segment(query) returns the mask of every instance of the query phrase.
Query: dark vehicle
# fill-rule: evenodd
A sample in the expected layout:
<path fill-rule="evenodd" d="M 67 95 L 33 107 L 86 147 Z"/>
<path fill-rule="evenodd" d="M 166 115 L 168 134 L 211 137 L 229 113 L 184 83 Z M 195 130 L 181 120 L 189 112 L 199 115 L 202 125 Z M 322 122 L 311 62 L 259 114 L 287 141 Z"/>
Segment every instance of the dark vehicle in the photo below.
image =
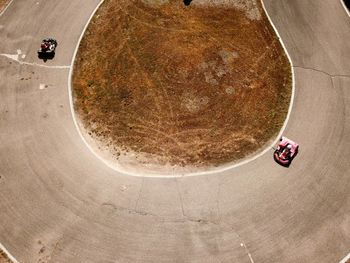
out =
<path fill-rule="evenodd" d="M 285 137 L 280 138 L 280 142 L 274 152 L 274 160 L 281 165 L 287 167 L 289 167 L 292 161 L 298 153 L 299 147 L 299 145 L 293 141 Z"/>
<path fill-rule="evenodd" d="M 53 59 L 55 55 L 55 51 L 58 44 L 56 40 L 52 38 L 47 38 L 42 41 L 40 48 L 38 51 L 38 57 L 41 59 L 47 60 L 48 59 Z"/>

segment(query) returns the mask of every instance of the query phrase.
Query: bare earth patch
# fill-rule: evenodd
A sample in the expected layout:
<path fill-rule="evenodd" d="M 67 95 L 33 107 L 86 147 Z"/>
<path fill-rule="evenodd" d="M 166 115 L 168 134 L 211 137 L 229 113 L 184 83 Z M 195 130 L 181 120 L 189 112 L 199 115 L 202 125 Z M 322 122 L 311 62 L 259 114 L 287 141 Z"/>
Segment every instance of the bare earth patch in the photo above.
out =
<path fill-rule="evenodd" d="M 291 91 L 291 71 L 289 62 L 275 34 L 264 13 L 260 1 L 224 0 L 193 0 L 190 6 L 185 6 L 181 0 L 152 0 L 130 1 L 106 0 L 94 17 L 81 43 L 75 66 L 73 81 L 74 106 L 84 129 L 91 139 L 106 147 L 119 161 L 128 156 L 145 166 L 153 164 L 203 167 L 207 165 L 214 166 L 238 160 L 257 151 L 277 134 L 283 123 L 288 110 Z"/>

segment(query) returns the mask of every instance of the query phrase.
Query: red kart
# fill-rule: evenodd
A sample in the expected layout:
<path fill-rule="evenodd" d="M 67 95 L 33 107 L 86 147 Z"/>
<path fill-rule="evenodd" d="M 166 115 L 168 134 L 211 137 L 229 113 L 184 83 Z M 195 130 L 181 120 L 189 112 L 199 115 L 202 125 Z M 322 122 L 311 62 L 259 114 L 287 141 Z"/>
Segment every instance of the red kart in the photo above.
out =
<path fill-rule="evenodd" d="M 277 147 L 277 148 L 274 152 L 274 160 L 277 162 L 281 165 L 287 167 L 291 164 L 292 161 L 298 153 L 299 147 L 299 145 L 295 142 L 285 137 L 281 137 L 280 142 Z"/>

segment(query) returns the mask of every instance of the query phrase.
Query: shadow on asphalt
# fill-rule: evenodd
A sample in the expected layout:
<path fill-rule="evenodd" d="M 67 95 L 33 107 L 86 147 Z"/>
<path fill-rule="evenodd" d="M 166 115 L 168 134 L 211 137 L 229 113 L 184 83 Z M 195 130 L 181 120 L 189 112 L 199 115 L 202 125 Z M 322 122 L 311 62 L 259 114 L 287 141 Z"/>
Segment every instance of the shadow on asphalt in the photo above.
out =
<path fill-rule="evenodd" d="M 55 52 L 49 53 L 44 53 L 38 52 L 38 58 L 44 61 L 45 63 L 48 60 L 52 60 L 55 56 Z"/>

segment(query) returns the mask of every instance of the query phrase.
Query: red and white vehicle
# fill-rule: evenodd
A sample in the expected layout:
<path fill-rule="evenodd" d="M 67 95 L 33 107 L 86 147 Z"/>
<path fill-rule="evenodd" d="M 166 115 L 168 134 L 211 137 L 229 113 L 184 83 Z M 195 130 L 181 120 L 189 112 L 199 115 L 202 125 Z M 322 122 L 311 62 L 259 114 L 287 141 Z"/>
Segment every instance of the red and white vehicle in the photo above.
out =
<path fill-rule="evenodd" d="M 55 51 L 58 44 L 58 43 L 55 39 L 51 38 L 47 38 L 43 40 L 38 51 L 38 57 L 39 59 L 43 59 L 45 61 L 48 59 L 53 59 L 55 55 Z"/>
<path fill-rule="evenodd" d="M 55 53 L 55 50 L 58 44 L 56 40 L 52 38 L 47 38 L 43 40 L 42 41 L 40 47 L 39 51 L 38 49 L 38 54 L 43 53 L 49 54 L 50 53 Z"/>
<path fill-rule="evenodd" d="M 277 147 L 274 152 L 274 157 L 275 161 L 284 166 L 288 167 L 297 154 L 298 154 L 299 146 L 297 143 L 285 137 L 281 137 L 280 141 Z"/>

